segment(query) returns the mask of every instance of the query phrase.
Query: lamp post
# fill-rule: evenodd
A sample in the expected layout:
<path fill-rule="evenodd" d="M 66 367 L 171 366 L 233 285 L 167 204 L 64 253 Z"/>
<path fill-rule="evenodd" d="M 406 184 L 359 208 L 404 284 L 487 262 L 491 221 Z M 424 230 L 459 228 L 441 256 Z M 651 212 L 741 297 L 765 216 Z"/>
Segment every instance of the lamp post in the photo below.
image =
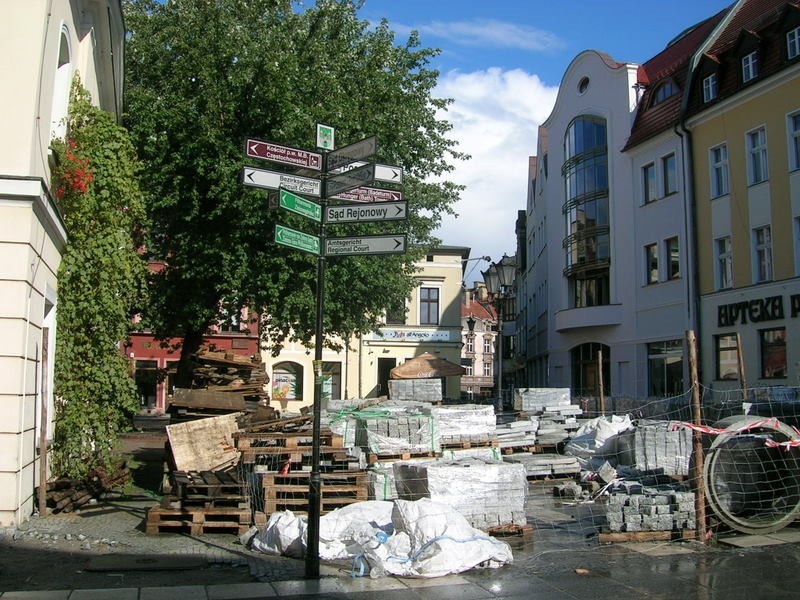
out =
<path fill-rule="evenodd" d="M 503 328 L 505 308 L 504 304 L 510 289 L 514 285 L 516 266 L 516 258 L 504 255 L 500 261 L 492 263 L 489 268 L 482 273 L 488 293 L 493 296 L 498 325 L 498 338 L 497 349 L 498 363 L 497 384 L 498 392 L 496 400 L 496 413 L 502 412 L 503 406 Z"/>

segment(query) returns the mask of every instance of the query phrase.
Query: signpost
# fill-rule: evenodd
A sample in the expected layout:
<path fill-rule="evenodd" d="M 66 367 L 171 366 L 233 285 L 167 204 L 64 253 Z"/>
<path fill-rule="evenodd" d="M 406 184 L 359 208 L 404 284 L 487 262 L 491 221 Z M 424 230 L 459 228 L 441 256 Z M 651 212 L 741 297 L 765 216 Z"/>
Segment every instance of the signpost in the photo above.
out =
<path fill-rule="evenodd" d="M 317 197 L 321 196 L 321 181 L 318 179 L 293 175 L 289 174 L 250 167 L 243 167 L 242 180 L 243 184 L 248 186 L 276 190 L 280 188 Z"/>
<path fill-rule="evenodd" d="M 325 222 L 329 224 L 353 222 L 365 222 L 399 220 L 403 220 L 407 219 L 407 202 L 402 201 L 398 202 L 389 202 L 365 205 L 361 203 L 347 204 L 340 204 L 326 207 L 325 218 Z"/>
<path fill-rule="evenodd" d="M 405 252 L 406 248 L 406 235 L 377 236 L 346 237 L 338 238 L 327 238 L 325 241 L 325 247 L 324 256 L 330 256 L 374 254 L 400 254 Z"/>
<path fill-rule="evenodd" d="M 320 239 L 321 238 L 280 225 L 276 224 L 275 229 L 275 242 L 279 244 L 316 255 L 320 255 Z"/>
<path fill-rule="evenodd" d="M 316 144 L 323 154 L 256 139 L 246 139 L 244 152 L 248 157 L 261 159 L 321 172 L 321 179 L 251 167 L 243 167 L 242 180 L 244 185 L 278 191 L 278 205 L 284 209 L 318 222 L 318 235 L 312 235 L 281 225 L 275 224 L 274 241 L 278 244 L 312 254 L 317 256 L 314 375 L 313 437 L 307 522 L 306 579 L 319 578 L 319 532 L 321 500 L 320 450 L 321 410 L 323 379 L 322 349 L 324 341 L 323 321 L 325 257 L 374 254 L 398 254 L 406 252 L 407 238 L 405 234 L 396 235 L 326 238 L 326 224 L 403 220 L 408 218 L 408 208 L 400 191 L 366 187 L 375 180 L 397 184 L 402 183 L 402 168 L 363 161 L 376 153 L 378 143 L 374 135 L 339 149 L 334 150 L 335 128 L 318 122 L 316 134 Z M 328 206 L 328 199 L 351 200 L 355 202 Z M 302 194 L 319 198 L 319 204 L 296 194 Z"/>
<path fill-rule="evenodd" d="M 277 144 L 272 142 L 249 138 L 245 142 L 245 152 L 248 157 L 261 159 L 299 167 L 303 167 L 320 171 L 322 168 L 322 154 L 301 149 L 294 148 Z"/>
<path fill-rule="evenodd" d="M 307 217 L 319 222 L 322 217 L 322 209 L 320 205 L 283 189 L 279 189 L 279 206 L 294 213 Z"/>

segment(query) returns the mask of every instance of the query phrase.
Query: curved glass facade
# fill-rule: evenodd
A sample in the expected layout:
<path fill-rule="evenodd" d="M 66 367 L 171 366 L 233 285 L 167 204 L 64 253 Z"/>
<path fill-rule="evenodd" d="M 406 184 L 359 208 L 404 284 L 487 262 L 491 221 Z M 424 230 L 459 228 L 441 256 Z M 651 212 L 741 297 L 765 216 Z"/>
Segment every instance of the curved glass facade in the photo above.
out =
<path fill-rule="evenodd" d="M 562 167 L 566 200 L 561 212 L 566 216 L 567 234 L 562 243 L 566 257 L 564 273 L 570 280 L 573 307 L 595 306 L 609 303 L 609 273 L 610 259 L 608 166 L 606 124 L 605 119 L 589 116 L 580 116 L 573 120 L 566 132 L 564 146 L 566 160 Z"/>

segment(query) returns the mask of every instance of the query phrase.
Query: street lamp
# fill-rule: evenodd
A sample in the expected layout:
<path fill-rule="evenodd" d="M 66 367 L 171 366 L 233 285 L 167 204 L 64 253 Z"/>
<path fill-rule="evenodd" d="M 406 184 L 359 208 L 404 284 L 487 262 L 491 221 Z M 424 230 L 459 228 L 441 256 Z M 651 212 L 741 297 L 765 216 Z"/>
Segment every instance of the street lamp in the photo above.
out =
<path fill-rule="evenodd" d="M 503 409 L 503 340 L 504 302 L 507 294 L 514 283 L 516 267 L 516 258 L 504 255 L 499 262 L 492 263 L 488 269 L 482 273 L 488 293 L 493 296 L 498 325 L 497 358 L 498 356 L 497 383 L 497 394 L 495 410 L 497 414 Z"/>

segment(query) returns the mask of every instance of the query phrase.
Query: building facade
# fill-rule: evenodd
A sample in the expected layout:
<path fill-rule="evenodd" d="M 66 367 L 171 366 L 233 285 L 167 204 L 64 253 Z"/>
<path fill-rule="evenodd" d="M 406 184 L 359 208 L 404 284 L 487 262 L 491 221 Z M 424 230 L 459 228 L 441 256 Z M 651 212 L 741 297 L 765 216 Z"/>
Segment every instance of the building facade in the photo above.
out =
<path fill-rule="evenodd" d="M 714 389 L 800 385 L 800 148 L 800 4 L 776 0 L 746 0 L 735 3 L 728 17 L 696 55 L 692 90 L 687 102 L 687 126 L 690 131 L 694 161 L 694 191 L 697 220 L 697 256 L 699 295 L 701 308 L 701 382 Z M 739 352 L 743 363 L 743 374 L 738 371 Z"/>
<path fill-rule="evenodd" d="M 466 371 L 461 380 L 461 398 L 471 403 L 489 402 L 496 394 L 495 387 L 497 339 L 499 330 L 496 310 L 483 283 L 478 282 L 472 289 L 464 289 L 463 296 L 464 301 L 461 308 L 462 332 L 461 364 Z"/>
<path fill-rule="evenodd" d="M 58 296 L 57 272 L 68 234 L 51 194 L 51 140 L 64 137 L 71 81 L 76 73 L 96 104 L 119 117 L 121 104 L 124 31 L 121 4 L 118 0 L 56 0 L 3 3 L 0 13 L 6 26 L 0 41 L 0 53 L 7 58 L 0 67 L 0 76 L 7 92 L 0 99 L 0 121 L 3 143 L 0 149 L 0 293 L 4 299 L 0 311 L 0 526 L 18 525 L 34 512 L 36 485 L 48 476 L 39 459 L 53 435 L 53 364 Z"/>

